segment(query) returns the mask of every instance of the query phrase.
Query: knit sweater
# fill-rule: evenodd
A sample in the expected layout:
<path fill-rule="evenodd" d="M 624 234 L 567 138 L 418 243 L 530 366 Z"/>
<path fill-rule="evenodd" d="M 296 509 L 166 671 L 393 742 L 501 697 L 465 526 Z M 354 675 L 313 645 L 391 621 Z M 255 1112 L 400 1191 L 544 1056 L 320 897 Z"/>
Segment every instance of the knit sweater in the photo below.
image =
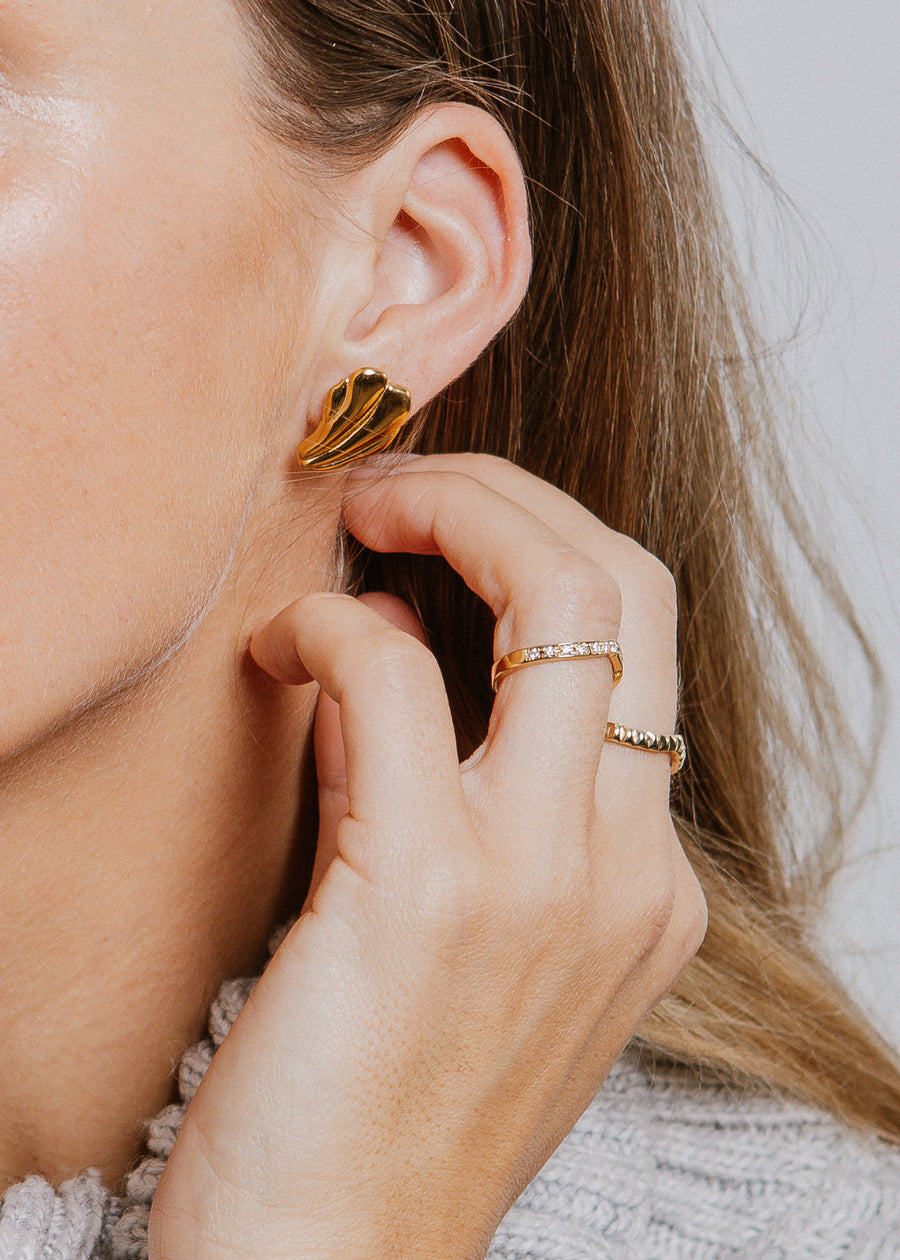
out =
<path fill-rule="evenodd" d="M 820 1112 L 769 1096 L 698 1084 L 686 1075 L 654 1072 L 633 1049 L 619 1061 L 584 1116 L 506 1216 L 494 1239 L 488 1260 L 896 1260 L 900 1255 L 900 1151 L 848 1131 Z M 211 1009 L 208 1038 L 188 1050 L 181 1060 L 178 1083 L 180 1102 L 167 1108 L 147 1125 L 147 1155 L 127 1179 L 125 1197 L 112 1197 L 92 1171 L 55 1189 L 37 1176 L 10 1188 L 0 1201 L 0 1260 L 143 1260 L 147 1255 L 147 1224 L 153 1195 L 186 1109 L 214 1055 L 256 982 L 240 979 L 223 985 Z"/>

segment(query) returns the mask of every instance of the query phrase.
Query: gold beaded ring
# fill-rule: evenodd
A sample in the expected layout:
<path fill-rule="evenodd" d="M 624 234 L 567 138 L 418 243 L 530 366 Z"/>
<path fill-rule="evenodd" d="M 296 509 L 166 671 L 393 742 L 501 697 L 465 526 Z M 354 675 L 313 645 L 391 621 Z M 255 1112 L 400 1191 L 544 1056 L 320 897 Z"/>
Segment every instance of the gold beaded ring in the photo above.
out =
<path fill-rule="evenodd" d="M 670 757 L 671 775 L 677 774 L 683 766 L 686 759 L 686 744 L 681 734 L 661 735 L 609 722 L 606 729 L 605 740 L 642 751 L 666 753 Z"/>

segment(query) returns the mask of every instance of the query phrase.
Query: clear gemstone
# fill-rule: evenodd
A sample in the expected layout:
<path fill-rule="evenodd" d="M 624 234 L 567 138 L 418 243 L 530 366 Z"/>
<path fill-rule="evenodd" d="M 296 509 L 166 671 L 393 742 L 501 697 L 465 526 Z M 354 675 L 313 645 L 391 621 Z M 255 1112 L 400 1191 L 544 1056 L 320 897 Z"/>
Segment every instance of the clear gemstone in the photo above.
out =
<path fill-rule="evenodd" d="M 552 645 L 541 648 L 541 655 L 545 658 L 553 658 L 558 654 L 555 646 Z"/>
<path fill-rule="evenodd" d="M 525 650 L 525 655 L 524 659 L 529 662 L 539 659 L 540 655 L 540 650 L 537 648 L 530 648 Z"/>

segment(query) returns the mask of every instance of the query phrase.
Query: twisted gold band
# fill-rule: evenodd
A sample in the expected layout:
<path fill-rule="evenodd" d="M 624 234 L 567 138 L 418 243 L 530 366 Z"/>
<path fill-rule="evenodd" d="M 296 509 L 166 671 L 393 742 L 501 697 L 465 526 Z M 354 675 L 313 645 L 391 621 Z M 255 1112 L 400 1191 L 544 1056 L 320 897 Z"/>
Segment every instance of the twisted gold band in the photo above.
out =
<path fill-rule="evenodd" d="M 620 647 L 616 640 L 605 640 L 555 644 L 523 648 L 511 652 L 494 662 L 491 675 L 491 686 L 496 693 L 500 682 L 506 675 L 526 666 L 547 661 L 582 659 L 601 656 L 609 659 L 613 673 L 613 686 L 617 685 L 623 674 L 623 661 Z"/>
<path fill-rule="evenodd" d="M 671 764 L 671 774 L 677 774 L 683 766 L 686 758 L 686 743 L 680 734 L 662 735 L 640 730 L 609 722 L 606 729 L 605 740 L 644 751 L 665 753 L 669 755 Z"/>

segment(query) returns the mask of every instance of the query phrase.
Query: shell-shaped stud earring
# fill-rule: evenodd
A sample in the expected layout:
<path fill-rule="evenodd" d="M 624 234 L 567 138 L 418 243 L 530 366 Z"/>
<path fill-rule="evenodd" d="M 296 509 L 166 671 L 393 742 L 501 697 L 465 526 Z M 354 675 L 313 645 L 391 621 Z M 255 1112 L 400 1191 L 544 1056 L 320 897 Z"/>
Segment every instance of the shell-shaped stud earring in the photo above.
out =
<path fill-rule="evenodd" d="M 321 422 L 314 432 L 299 445 L 297 455 L 301 468 L 317 470 L 336 469 L 366 458 L 387 449 L 410 418 L 411 400 L 408 389 L 390 383 L 384 372 L 370 368 L 361 368 L 335 386 L 327 397 Z"/>

